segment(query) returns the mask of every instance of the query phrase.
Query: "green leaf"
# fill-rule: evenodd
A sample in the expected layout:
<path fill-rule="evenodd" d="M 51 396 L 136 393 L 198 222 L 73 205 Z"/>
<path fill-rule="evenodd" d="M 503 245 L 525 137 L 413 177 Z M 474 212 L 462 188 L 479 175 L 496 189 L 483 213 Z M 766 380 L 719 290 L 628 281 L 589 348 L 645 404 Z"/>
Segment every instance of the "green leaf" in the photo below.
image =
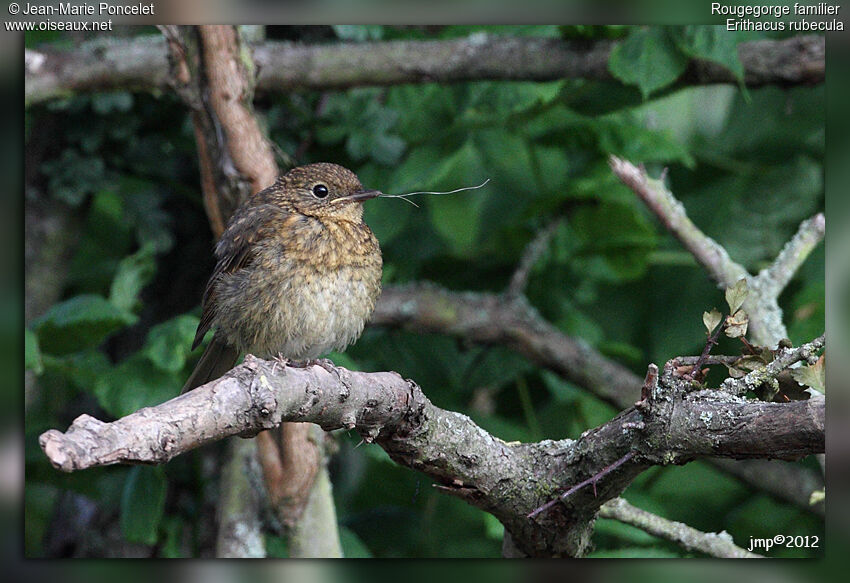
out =
<path fill-rule="evenodd" d="M 191 346 L 199 321 L 197 317 L 188 314 L 179 316 L 153 327 L 148 334 L 147 341 L 143 351 L 153 364 L 163 371 L 172 372 L 178 372 L 182 370 L 191 351 Z"/>
<path fill-rule="evenodd" d="M 703 312 L 703 321 L 709 335 L 710 335 L 720 322 L 722 318 L 722 314 L 715 308 L 710 312 Z"/>
<path fill-rule="evenodd" d="M 164 516 L 161 524 L 163 532 L 163 541 L 160 547 L 160 556 L 163 558 L 187 558 L 183 552 L 181 547 L 184 536 L 185 526 L 182 520 L 175 516 Z"/>
<path fill-rule="evenodd" d="M 373 556 L 366 544 L 362 540 L 354 531 L 344 526 L 339 526 L 339 532 L 340 542 L 342 549 L 342 555 L 346 558 L 372 558 Z"/>
<path fill-rule="evenodd" d="M 723 25 L 690 25 L 684 26 L 672 27 L 669 32 L 677 47 L 687 56 L 710 61 L 720 64 L 730 70 L 739 81 L 743 80 L 744 69 L 738 56 L 737 45 L 737 36 L 728 32 Z"/>
<path fill-rule="evenodd" d="M 655 26 L 635 30 L 612 50 L 608 64 L 609 69 L 613 76 L 624 83 L 638 86 L 644 98 L 648 97 L 651 93 L 672 83 L 684 72 L 688 62 L 688 57 L 678 49 L 665 28 Z"/>
<path fill-rule="evenodd" d="M 364 161 L 370 158 L 377 163 L 385 165 L 393 165 L 397 163 L 404 151 L 407 143 L 394 133 L 390 133 L 395 126 L 399 115 L 395 110 L 382 104 L 381 90 L 373 88 L 356 88 L 345 93 L 333 94 L 328 97 L 319 119 L 315 132 L 316 140 L 323 144 L 334 144 L 344 140 L 346 153 L 355 161 Z"/>
<path fill-rule="evenodd" d="M 603 279 L 616 282 L 632 279 L 643 275 L 647 266 L 650 252 L 654 250 L 657 244 L 657 238 L 654 230 L 643 215 L 636 211 L 631 204 L 623 204 L 605 201 L 596 206 L 579 208 L 574 214 L 572 223 L 577 239 L 582 245 L 579 253 L 584 261 L 577 261 L 585 269 Z"/>
<path fill-rule="evenodd" d="M 725 293 L 725 297 L 730 310 L 730 314 L 735 314 L 743 304 L 748 294 L 747 279 L 742 278 L 733 285 L 726 288 Z"/>
<path fill-rule="evenodd" d="M 791 375 L 800 385 L 809 387 L 821 393 L 825 393 L 825 358 L 823 355 L 812 365 L 799 367 L 791 370 Z"/>
<path fill-rule="evenodd" d="M 489 538 L 501 541 L 504 537 L 504 526 L 496 517 L 489 513 L 485 513 L 483 516 L 485 525 L 486 536 Z"/>
<path fill-rule="evenodd" d="M 94 112 L 100 115 L 105 115 L 114 112 L 128 112 L 133 106 L 134 101 L 132 93 L 120 91 L 119 92 L 101 93 L 92 94 L 91 101 L 92 108 Z"/>
<path fill-rule="evenodd" d="M 36 334 L 28 328 L 24 330 L 25 350 L 25 369 L 34 371 L 36 375 L 40 375 L 44 369 L 43 361 Z"/>
<path fill-rule="evenodd" d="M 359 42 L 371 40 L 381 40 L 383 37 L 383 26 L 379 25 L 333 25 L 332 27 L 337 37 L 344 40 L 357 41 Z"/>
<path fill-rule="evenodd" d="M 138 302 L 138 297 L 141 291 L 153 277 L 156 271 L 155 248 L 153 244 L 147 244 L 134 254 L 128 256 L 121 260 L 111 286 L 109 301 L 122 311 L 133 311 Z"/>
<path fill-rule="evenodd" d="M 94 385 L 93 391 L 100 405 L 114 417 L 119 418 L 134 412 L 141 408 L 159 404 L 177 395 L 184 380 L 175 372 L 167 372 L 156 366 L 140 351 L 114 367 L 111 374 L 98 377 Z"/>
<path fill-rule="evenodd" d="M 152 545 L 157 542 L 158 529 L 163 515 L 164 510 L 167 485 L 162 467 L 136 466 L 131 469 L 128 475 L 122 495 L 120 507 L 120 522 L 123 535 L 130 542 Z"/>
<path fill-rule="evenodd" d="M 102 378 L 112 374 L 113 366 L 105 354 L 95 348 L 89 348 L 81 351 L 58 357 L 45 355 L 44 362 L 46 371 L 58 375 L 80 390 L 88 393 L 93 394 L 96 383 Z"/>
<path fill-rule="evenodd" d="M 42 351 L 51 354 L 63 354 L 98 345 L 110 334 L 135 322 L 137 318 L 134 314 L 120 309 L 103 297 L 91 294 L 84 294 L 69 299 L 51 307 L 49 311 L 37 320 L 34 325 Z"/>
<path fill-rule="evenodd" d="M 51 195 L 72 206 L 80 206 L 89 194 L 93 194 L 109 184 L 109 176 L 104 161 L 100 156 L 84 156 L 74 149 L 64 149 L 60 157 L 41 163 L 41 169 L 48 178 L 48 189 Z"/>
<path fill-rule="evenodd" d="M 480 210 L 487 194 L 483 189 L 449 195 L 424 195 L 433 227 L 446 241 L 455 254 L 466 257 L 472 253 L 472 247 L 478 236 L 480 228 Z M 464 186 L 479 184 L 484 172 L 481 156 L 471 141 L 467 141 L 452 155 L 445 159 L 433 174 L 433 180 L 429 185 L 429 190 L 450 190 Z"/>

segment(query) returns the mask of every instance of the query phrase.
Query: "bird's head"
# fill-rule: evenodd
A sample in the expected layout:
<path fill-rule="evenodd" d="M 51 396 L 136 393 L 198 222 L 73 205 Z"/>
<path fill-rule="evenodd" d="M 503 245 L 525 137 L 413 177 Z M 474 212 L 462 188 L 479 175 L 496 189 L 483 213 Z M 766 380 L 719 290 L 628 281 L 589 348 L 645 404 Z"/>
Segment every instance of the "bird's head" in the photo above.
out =
<path fill-rule="evenodd" d="M 362 202 L 380 195 L 380 191 L 364 189 L 356 175 L 351 171 L 339 165 L 330 163 L 316 163 L 294 168 L 280 178 L 277 185 L 279 194 L 290 207 L 303 214 L 321 217 L 337 218 L 358 221 L 362 218 Z"/>

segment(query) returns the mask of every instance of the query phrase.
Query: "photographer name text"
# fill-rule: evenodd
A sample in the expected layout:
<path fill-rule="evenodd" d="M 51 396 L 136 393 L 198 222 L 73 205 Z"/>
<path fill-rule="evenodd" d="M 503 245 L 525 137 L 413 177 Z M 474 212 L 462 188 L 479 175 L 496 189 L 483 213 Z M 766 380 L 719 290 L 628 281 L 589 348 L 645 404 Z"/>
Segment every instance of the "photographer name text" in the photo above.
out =
<path fill-rule="evenodd" d="M 84 4 L 60 3 L 53 5 L 24 4 L 20 9 L 20 14 L 30 16 L 124 16 L 155 15 L 154 3 L 145 4 L 141 3 L 132 5 L 115 5 L 104 2 L 94 4 Z"/>

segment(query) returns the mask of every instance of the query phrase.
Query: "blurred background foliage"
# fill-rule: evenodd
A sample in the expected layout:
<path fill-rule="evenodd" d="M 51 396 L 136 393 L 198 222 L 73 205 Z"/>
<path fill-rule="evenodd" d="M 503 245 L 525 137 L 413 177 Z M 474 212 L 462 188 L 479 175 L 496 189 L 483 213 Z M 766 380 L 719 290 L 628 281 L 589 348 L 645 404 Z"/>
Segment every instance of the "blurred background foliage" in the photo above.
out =
<path fill-rule="evenodd" d="M 608 169 L 606 157 L 613 153 L 662 173 L 695 222 L 751 271 L 766 266 L 804 218 L 823 208 L 824 87 L 746 89 L 734 86 L 672 87 L 690 55 L 715 60 L 740 75 L 734 44 L 760 35 L 722 32 L 715 27 L 416 27 L 340 26 L 336 27 L 268 27 L 267 38 L 324 42 L 457 37 L 473 34 L 530 35 L 580 39 L 622 38 L 608 66 L 622 84 L 580 81 L 430 84 L 257 96 L 256 108 L 286 162 L 334 161 L 354 169 L 365 185 L 388 193 L 452 189 L 491 181 L 484 189 L 454 195 L 414 197 L 420 208 L 392 199 L 371 201 L 364 212 L 384 251 L 384 285 L 429 280 L 454 290 L 503 291 L 527 243 L 557 214 L 567 217 L 532 272 L 527 295 L 546 319 L 642 375 L 647 363 L 699 352 L 704 341 L 701 312 L 723 304 L 722 293 Z M 201 351 L 190 353 L 203 287 L 213 266 L 212 239 L 201 201 L 194 135 L 184 106 L 173 94 L 111 93 L 70 96 L 26 111 L 27 205 L 47 206 L 70 218 L 59 234 L 59 251 L 68 254 L 40 285 L 53 286 L 55 299 L 29 315 L 25 333 L 27 366 L 25 553 L 31 557 L 90 556 L 211 556 L 213 549 L 220 444 L 208 446 L 160 467 L 109 467 L 68 475 L 52 470 L 37 445 L 37 435 L 49 428 L 64 428 L 81 412 L 108 420 L 175 397 Z M 504 348 L 477 346 L 446 337 L 372 328 L 336 363 L 361 370 L 394 370 L 418 382 L 436 405 L 468 414 L 483 427 L 507 441 L 572 438 L 614 416 L 616 409 Z M 496 519 L 432 488 L 429 478 L 393 464 L 380 448 L 342 431 L 330 467 L 346 556 L 405 557 L 494 557 L 500 554 L 502 530 Z M 748 488 L 707 463 L 695 462 L 683 467 L 652 468 L 624 493 L 637 506 L 706 531 L 727 531 L 745 548 L 750 537 L 823 534 L 822 518 Z M 824 326 L 823 246 L 816 250 L 781 299 L 794 344 L 822 333 Z M 685 556 L 684 550 L 610 519 L 597 521 L 594 556 Z M 80 36 L 28 35 L 27 46 L 75 44 Z M 771 556 L 817 556 L 816 549 L 773 549 Z M 268 534 L 269 554 L 286 555 L 281 538 Z M 124 35 L 156 34 L 155 28 L 124 29 Z"/>

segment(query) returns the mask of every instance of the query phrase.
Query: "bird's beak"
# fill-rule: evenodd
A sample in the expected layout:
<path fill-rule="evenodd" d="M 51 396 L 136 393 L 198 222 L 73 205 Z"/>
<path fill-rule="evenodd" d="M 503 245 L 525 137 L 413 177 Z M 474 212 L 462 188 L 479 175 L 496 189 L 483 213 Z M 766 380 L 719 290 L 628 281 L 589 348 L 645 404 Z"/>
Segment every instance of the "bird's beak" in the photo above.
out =
<path fill-rule="evenodd" d="M 377 190 L 364 190 L 362 191 L 356 192 L 348 196 L 339 198 L 334 201 L 338 203 L 341 202 L 363 202 L 370 199 L 375 198 L 382 195 L 382 192 Z"/>

